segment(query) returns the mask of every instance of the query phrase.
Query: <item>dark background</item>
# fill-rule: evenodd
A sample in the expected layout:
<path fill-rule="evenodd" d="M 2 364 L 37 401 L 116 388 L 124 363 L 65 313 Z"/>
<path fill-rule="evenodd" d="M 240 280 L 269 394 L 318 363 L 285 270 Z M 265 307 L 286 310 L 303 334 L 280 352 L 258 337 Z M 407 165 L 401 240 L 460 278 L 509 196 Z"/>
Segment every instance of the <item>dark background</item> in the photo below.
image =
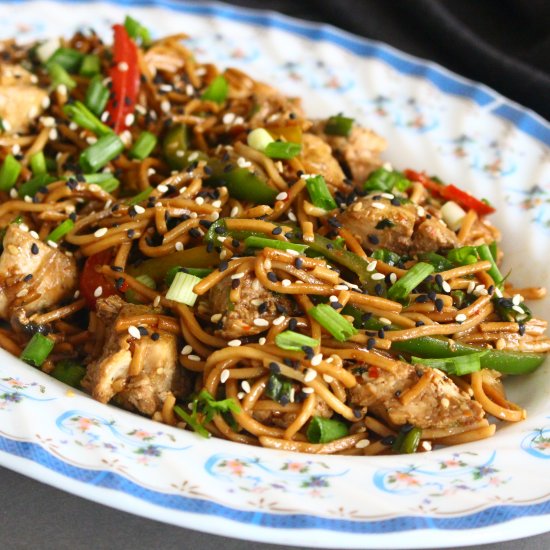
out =
<path fill-rule="evenodd" d="M 275 10 L 290 15 L 331 24 L 362 36 L 386 42 L 406 52 L 435 61 L 459 74 L 484 83 L 508 97 L 550 119 L 550 0 L 411 0 L 407 1 L 391 0 L 270 0 L 264 1 L 236 0 L 230 3 L 243 6 Z M 280 547 L 224 539 L 153 522 L 80 499 L 0 468 L 0 544 L 7 549 L 43 548 L 81 550 L 172 548 L 224 549 L 229 550 L 275 549 Z M 519 541 L 483 547 L 487 550 L 547 550 L 550 546 L 550 534 Z"/>

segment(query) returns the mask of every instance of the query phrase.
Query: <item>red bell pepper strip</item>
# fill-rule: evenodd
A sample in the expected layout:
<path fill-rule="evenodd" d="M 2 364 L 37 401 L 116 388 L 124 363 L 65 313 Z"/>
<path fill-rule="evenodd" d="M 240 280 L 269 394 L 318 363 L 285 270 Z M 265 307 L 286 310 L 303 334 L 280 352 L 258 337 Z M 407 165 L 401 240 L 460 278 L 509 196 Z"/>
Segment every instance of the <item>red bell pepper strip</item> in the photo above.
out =
<path fill-rule="evenodd" d="M 430 178 L 424 174 L 408 169 L 404 171 L 407 178 L 420 183 L 430 191 L 432 195 L 456 202 L 461 206 L 469 210 L 471 209 L 475 211 L 481 216 L 491 214 L 496 210 L 488 204 L 480 200 L 468 193 L 451 184 L 449 185 L 440 184 Z"/>
<path fill-rule="evenodd" d="M 138 65 L 138 50 L 136 44 L 129 36 L 123 25 L 113 25 L 114 36 L 113 55 L 113 65 L 110 70 L 110 75 L 112 83 L 110 99 L 106 108 L 109 114 L 108 123 L 118 135 L 126 128 L 126 116 L 134 112 L 140 84 L 140 75 Z"/>
<path fill-rule="evenodd" d="M 119 293 L 113 281 L 100 272 L 99 268 L 104 265 L 108 265 L 113 261 L 113 256 L 110 251 L 106 250 L 88 257 L 84 265 L 80 281 L 80 291 L 90 309 L 95 309 L 97 298 L 95 294 L 99 286 L 102 290 L 100 296 L 103 298 L 114 295 Z M 119 288 L 121 293 L 128 289 L 128 285 L 125 281 Z"/>

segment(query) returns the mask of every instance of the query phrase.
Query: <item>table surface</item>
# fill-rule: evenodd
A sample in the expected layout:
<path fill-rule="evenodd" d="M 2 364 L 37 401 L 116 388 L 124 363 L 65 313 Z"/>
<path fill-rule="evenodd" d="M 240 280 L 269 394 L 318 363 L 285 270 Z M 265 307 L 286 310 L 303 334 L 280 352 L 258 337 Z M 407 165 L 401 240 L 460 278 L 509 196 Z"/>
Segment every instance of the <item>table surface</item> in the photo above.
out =
<path fill-rule="evenodd" d="M 160 547 L 164 550 L 183 547 L 206 549 L 222 547 L 226 550 L 278 549 L 282 546 L 246 542 L 209 535 L 148 520 L 94 503 L 63 492 L 0 467 L 0 488 L 2 499 L 0 510 L 0 535 L 3 549 L 47 548 L 81 550 L 92 548 L 98 550 L 116 547 L 120 550 L 127 549 L 137 550 L 147 548 Z M 507 550 L 547 550 L 550 546 L 550 533 L 513 542 L 471 547 L 476 548 Z M 258 7 L 284 8 L 284 2 L 258 2 Z M 251 6 L 253 2 L 238 0 L 234 3 Z M 394 42 L 389 36 L 376 36 L 390 42 Z M 295 11 L 300 4 L 292 3 Z M 292 15 L 304 15 L 289 10 Z M 425 52 L 413 51 L 421 55 Z"/>

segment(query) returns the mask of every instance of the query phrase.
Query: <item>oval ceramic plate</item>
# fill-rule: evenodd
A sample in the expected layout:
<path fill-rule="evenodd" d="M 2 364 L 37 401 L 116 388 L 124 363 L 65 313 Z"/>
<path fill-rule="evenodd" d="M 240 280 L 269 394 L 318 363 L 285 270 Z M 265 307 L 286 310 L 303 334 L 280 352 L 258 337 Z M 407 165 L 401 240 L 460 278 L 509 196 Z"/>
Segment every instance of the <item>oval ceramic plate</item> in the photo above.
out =
<path fill-rule="evenodd" d="M 550 380 L 548 363 L 527 379 L 509 380 L 509 392 L 530 411 L 528 421 L 503 427 L 493 439 L 413 456 L 374 457 L 312 456 L 254 448 L 214 439 L 208 440 L 93 401 L 2 352 L 0 367 L 0 464 L 89 499 L 165 522 L 232 537 L 310 546 L 376 548 L 461 546 L 529 536 L 547 530 L 550 517 L 550 484 L 547 479 L 550 456 Z M 192 35 L 189 45 L 200 59 L 240 68 L 301 98 L 311 117 L 343 112 L 387 137 L 390 146 L 385 157 L 399 168 L 410 166 L 440 175 L 490 199 L 498 208 L 494 221 L 502 230 L 507 267 L 513 267 L 513 280 L 522 285 L 550 284 L 550 268 L 544 253 L 550 245 L 550 128 L 545 121 L 485 87 L 463 79 L 434 64 L 411 57 L 382 44 L 367 41 L 329 27 L 302 22 L 270 13 L 246 11 L 218 4 L 191 4 L 163 0 L 132 2 L 131 13 L 149 27 L 155 36 L 182 31 Z M 79 28 L 92 26 L 108 38 L 111 24 L 122 20 L 131 2 L 85 4 L 62 2 L 0 3 L 0 36 L 23 40 L 69 33 Z M 543 316 L 546 303 L 537 303 L 534 309 Z"/>

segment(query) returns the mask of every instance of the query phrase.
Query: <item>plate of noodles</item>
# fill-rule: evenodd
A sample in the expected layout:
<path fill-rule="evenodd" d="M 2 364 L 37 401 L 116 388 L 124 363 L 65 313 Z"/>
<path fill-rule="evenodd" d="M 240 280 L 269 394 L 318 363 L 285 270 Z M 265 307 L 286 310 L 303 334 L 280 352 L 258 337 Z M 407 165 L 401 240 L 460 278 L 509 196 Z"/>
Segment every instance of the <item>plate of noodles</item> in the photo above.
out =
<path fill-rule="evenodd" d="M 546 289 L 550 274 L 545 253 L 550 247 L 549 125 L 535 114 L 436 65 L 330 27 L 218 4 L 161 1 L 126 3 L 29 2 L 0 4 L 0 319 L 0 461 L 2 465 L 81 496 L 157 520 L 237 538 L 321 547 L 439 547 L 505 540 L 545 532 L 549 517 L 550 404 Z"/>

